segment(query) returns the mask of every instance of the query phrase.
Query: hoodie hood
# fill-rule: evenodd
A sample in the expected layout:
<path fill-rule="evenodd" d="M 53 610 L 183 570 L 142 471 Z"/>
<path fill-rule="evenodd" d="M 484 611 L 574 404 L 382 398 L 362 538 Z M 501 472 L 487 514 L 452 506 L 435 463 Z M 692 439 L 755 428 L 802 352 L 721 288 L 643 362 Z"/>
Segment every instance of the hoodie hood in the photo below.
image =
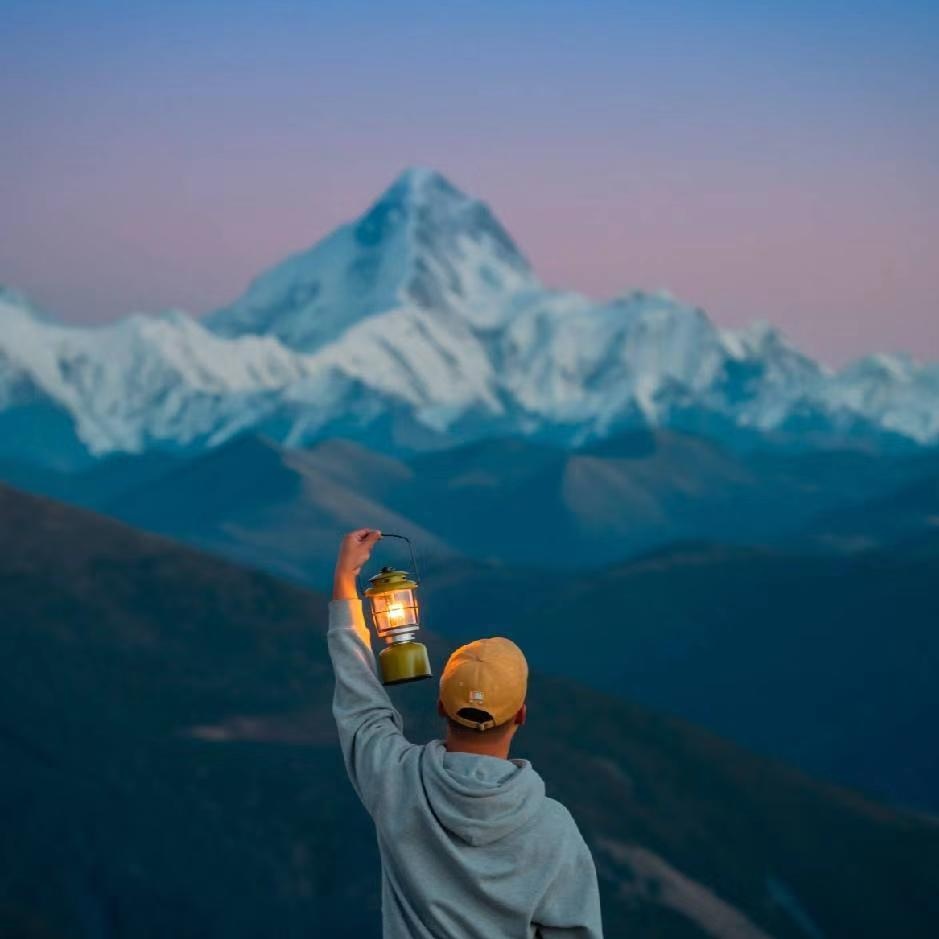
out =
<path fill-rule="evenodd" d="M 485 845 L 497 841 L 523 826 L 542 809 L 545 798 L 544 782 L 528 761 L 520 759 L 508 760 L 466 753 L 449 753 L 442 741 L 433 741 L 426 746 L 421 771 L 426 796 L 436 818 L 445 829 L 471 845 Z"/>

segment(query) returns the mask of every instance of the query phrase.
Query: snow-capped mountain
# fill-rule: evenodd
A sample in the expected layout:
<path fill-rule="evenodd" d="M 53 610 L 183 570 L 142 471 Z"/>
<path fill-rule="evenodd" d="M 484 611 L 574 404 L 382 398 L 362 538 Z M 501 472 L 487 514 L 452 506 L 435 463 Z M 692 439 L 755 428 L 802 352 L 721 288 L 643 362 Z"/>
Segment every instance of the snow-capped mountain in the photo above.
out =
<path fill-rule="evenodd" d="M 341 336 L 350 324 L 396 308 L 418 308 L 451 323 L 458 319 L 476 330 L 504 326 L 507 298 L 538 286 L 527 261 L 485 204 L 466 197 L 441 176 L 429 170 L 414 168 L 405 171 L 361 218 L 336 230 L 309 250 L 293 256 L 256 279 L 242 298 L 205 318 L 208 326 L 224 336 L 260 333 L 276 336 L 293 349 L 310 352 Z"/>
<path fill-rule="evenodd" d="M 740 331 L 718 330 L 702 311 L 662 294 L 632 293 L 604 303 L 545 288 L 490 210 L 429 170 L 409 170 L 359 219 L 258 277 L 242 298 L 200 321 L 176 310 L 153 317 L 136 314 L 106 326 L 82 328 L 56 324 L 11 291 L 0 291 L 0 455 L 56 464 L 66 426 L 78 450 L 96 456 L 111 452 L 211 447 L 250 427 L 289 445 L 306 444 L 329 434 L 360 438 L 374 447 L 405 451 L 447 445 L 487 436 L 517 434 L 579 446 L 631 426 L 673 426 L 697 430 L 729 442 L 769 433 L 791 445 L 879 439 L 914 445 L 939 439 L 939 366 L 875 355 L 834 373 L 802 354 L 765 323 Z"/>

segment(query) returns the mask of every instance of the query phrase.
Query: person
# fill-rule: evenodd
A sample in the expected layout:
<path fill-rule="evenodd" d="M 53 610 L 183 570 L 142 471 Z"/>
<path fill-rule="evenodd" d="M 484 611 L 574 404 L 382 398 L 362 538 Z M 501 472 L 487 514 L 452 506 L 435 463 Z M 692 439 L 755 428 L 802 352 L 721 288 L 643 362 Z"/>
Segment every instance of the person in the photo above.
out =
<path fill-rule="evenodd" d="M 446 738 L 418 746 L 404 738 L 402 718 L 379 679 L 357 587 L 357 576 L 382 534 L 364 527 L 344 537 L 336 564 L 333 596 L 329 606 L 328 646 L 335 673 L 333 709 L 346 769 L 356 793 L 375 823 L 381 859 L 382 913 L 384 939 L 573 939 L 598 939 L 602 933 L 597 877 L 592 856 L 567 808 L 545 795 L 545 785 L 528 760 L 508 758 L 513 738 L 526 721 L 527 663 L 520 649 L 507 638 L 483 638 L 454 651 L 440 677 L 438 713 L 446 719 Z"/>

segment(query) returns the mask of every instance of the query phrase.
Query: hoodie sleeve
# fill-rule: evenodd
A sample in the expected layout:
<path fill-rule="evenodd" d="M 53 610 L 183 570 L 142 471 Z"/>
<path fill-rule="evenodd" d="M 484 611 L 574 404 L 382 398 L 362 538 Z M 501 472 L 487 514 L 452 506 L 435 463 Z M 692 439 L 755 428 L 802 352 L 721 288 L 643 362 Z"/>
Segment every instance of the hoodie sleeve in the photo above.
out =
<path fill-rule="evenodd" d="M 571 824 L 574 828 L 572 843 L 565 853 L 565 861 L 559 868 L 537 908 L 533 922 L 536 929 L 535 935 L 541 939 L 602 939 L 603 934 L 598 886 L 595 865 L 590 851 L 571 818 Z"/>
<path fill-rule="evenodd" d="M 373 815 L 385 800 L 394 798 L 395 789 L 404 783 L 397 769 L 406 752 L 414 747 L 404 738 L 402 717 L 395 708 L 378 678 L 368 630 L 365 624 L 360 600 L 331 600 L 329 607 L 328 647 L 335 674 L 333 709 L 346 768 L 353 786 L 366 809 Z"/>

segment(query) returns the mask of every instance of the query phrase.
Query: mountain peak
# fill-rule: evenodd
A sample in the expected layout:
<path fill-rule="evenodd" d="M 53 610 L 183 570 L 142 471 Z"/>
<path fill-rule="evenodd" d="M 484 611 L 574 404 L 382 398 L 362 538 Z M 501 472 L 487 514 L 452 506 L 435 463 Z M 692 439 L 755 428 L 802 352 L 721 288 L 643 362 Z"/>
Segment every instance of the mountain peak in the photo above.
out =
<path fill-rule="evenodd" d="M 273 335 L 295 350 L 310 352 L 334 340 L 359 321 L 395 310 L 417 308 L 430 315 L 466 321 L 470 326 L 489 326 L 500 320 L 513 294 L 536 283 L 530 267 L 506 231 L 485 204 L 461 192 L 436 170 L 413 166 L 404 170 L 360 218 L 336 230 L 307 251 L 295 255 L 258 277 L 235 303 L 206 317 L 205 324 L 225 337 L 249 333 Z"/>
<path fill-rule="evenodd" d="M 415 165 L 406 168 L 398 175 L 386 191 L 386 194 L 393 190 L 405 190 L 411 193 L 416 197 L 427 195 L 435 192 L 455 196 L 464 200 L 470 199 L 445 178 L 442 173 L 429 167 Z"/>
<path fill-rule="evenodd" d="M 438 221 L 456 216 L 478 203 L 452 185 L 442 174 L 429 168 L 413 166 L 402 171 L 354 224 L 356 239 L 364 248 L 372 247 L 393 238 L 396 233 L 414 225 L 422 218 L 433 217 Z"/>
<path fill-rule="evenodd" d="M 500 261 L 521 272 L 530 273 L 529 265 L 512 239 L 486 204 L 464 193 L 439 172 L 426 167 L 412 166 L 402 171 L 356 224 L 356 231 L 366 244 L 372 244 L 396 224 L 410 224 L 411 247 L 423 251 L 460 253 L 460 247 L 454 241 L 461 240 L 476 243 L 495 253 Z M 446 245 L 438 243 L 442 237 Z"/>

